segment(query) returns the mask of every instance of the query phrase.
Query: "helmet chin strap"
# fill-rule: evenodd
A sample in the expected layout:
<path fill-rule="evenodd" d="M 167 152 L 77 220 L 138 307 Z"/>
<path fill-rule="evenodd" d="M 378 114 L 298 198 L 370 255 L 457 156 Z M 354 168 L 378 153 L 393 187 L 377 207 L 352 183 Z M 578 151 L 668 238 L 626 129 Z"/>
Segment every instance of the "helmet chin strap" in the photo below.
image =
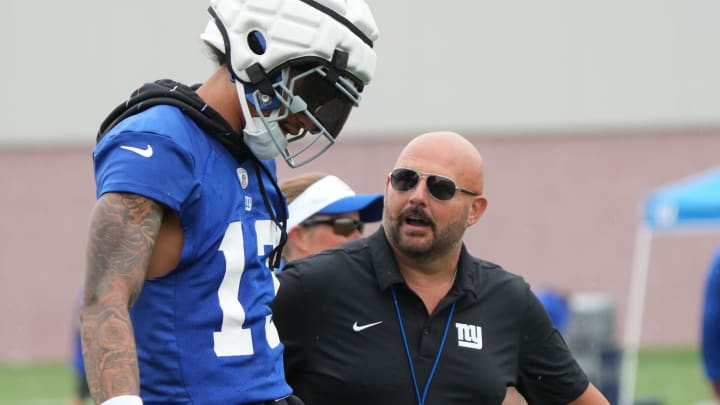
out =
<path fill-rule="evenodd" d="M 245 126 L 243 130 L 243 140 L 257 158 L 263 160 L 267 160 L 272 159 L 281 153 L 285 158 L 288 142 L 281 130 L 278 123 L 279 112 L 282 106 L 272 111 L 269 117 L 256 117 L 252 116 L 246 96 L 245 86 L 240 80 L 235 80 L 238 97 L 242 112 L 245 119 Z M 283 70 L 283 80 L 286 80 L 287 75 Z M 262 114 L 259 108 L 254 109 Z"/>

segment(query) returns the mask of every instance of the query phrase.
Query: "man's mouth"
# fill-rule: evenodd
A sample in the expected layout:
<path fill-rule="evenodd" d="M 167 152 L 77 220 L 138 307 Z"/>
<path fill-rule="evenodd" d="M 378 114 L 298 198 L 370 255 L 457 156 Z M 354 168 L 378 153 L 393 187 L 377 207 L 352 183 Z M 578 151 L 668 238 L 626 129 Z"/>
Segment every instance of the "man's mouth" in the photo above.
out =
<path fill-rule="evenodd" d="M 416 209 L 410 209 L 401 215 L 403 223 L 409 226 L 414 227 L 419 227 L 424 228 L 433 226 L 433 222 L 422 210 Z"/>
<path fill-rule="evenodd" d="M 424 220 L 424 219 L 412 216 L 406 216 L 405 219 L 405 223 L 406 223 L 413 226 L 429 226 L 429 225 L 428 221 Z"/>
<path fill-rule="evenodd" d="M 288 123 L 281 123 L 280 126 L 284 134 L 290 136 L 288 137 L 293 138 L 300 139 L 304 134 L 304 128 L 301 126 Z"/>

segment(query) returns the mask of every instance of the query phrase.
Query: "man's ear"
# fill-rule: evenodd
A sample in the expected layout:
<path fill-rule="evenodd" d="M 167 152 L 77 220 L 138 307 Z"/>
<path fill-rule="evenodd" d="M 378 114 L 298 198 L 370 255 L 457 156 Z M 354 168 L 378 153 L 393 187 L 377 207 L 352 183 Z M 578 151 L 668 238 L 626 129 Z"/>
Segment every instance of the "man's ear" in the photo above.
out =
<path fill-rule="evenodd" d="M 468 217 L 466 226 L 469 227 L 475 224 L 482 216 L 486 210 L 488 202 L 486 197 L 483 195 L 475 196 L 472 203 Z"/>
<path fill-rule="evenodd" d="M 304 233 L 301 226 L 298 225 L 292 229 L 288 232 L 288 241 L 293 243 L 294 244 L 300 243 L 304 237 Z"/>

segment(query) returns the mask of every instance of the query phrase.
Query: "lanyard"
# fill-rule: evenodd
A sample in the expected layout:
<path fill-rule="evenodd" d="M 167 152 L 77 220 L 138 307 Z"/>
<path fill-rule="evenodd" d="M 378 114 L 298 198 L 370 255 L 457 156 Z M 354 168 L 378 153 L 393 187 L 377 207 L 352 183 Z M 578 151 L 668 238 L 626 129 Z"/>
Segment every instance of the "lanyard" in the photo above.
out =
<path fill-rule="evenodd" d="M 415 392 L 419 405 L 424 405 L 430 383 L 435 373 L 442 352 L 444 347 L 449 327 L 455 308 L 455 302 L 453 302 L 450 310 L 445 328 L 434 362 L 433 366 L 427 380 L 421 398 L 420 394 L 414 369 L 414 366 L 410 352 L 405 330 L 396 294 L 392 286 L 391 290 L 401 333 L 404 346 L 409 364 L 410 371 Z"/>

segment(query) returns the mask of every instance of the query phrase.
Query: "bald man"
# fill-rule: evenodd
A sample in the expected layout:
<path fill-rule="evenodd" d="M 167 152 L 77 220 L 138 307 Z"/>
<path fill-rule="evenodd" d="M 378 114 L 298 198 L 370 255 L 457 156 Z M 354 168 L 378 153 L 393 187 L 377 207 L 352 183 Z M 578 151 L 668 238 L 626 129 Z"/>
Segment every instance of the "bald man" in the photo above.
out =
<path fill-rule="evenodd" d="M 473 404 L 541 404 L 608 405 L 608 401 L 590 382 L 573 357 L 543 307 L 524 280 L 493 263 L 471 256 L 462 242 L 465 230 L 477 223 L 486 210 L 487 200 L 483 193 L 483 165 L 480 153 L 467 139 L 453 132 L 434 132 L 417 136 L 405 147 L 385 181 L 383 225 L 372 235 L 293 263 L 280 275 L 280 287 L 272 308 L 285 351 L 286 378 L 295 391 L 306 403 L 315 405 L 348 404 L 413 404 L 436 405 Z"/>

